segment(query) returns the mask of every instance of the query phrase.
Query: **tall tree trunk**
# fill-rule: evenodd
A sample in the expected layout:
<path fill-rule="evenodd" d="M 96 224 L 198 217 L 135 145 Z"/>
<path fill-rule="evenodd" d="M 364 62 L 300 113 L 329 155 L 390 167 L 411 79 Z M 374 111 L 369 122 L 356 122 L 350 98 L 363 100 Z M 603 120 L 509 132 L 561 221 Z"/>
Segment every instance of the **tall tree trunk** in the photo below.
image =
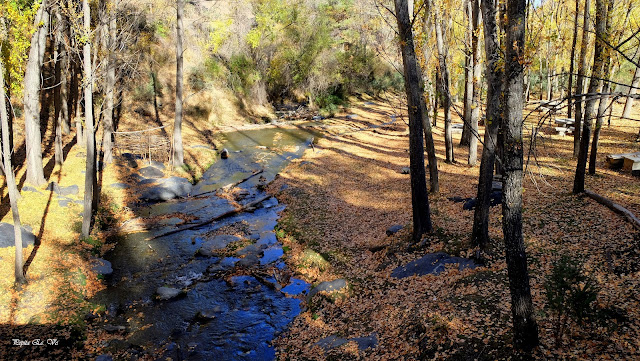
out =
<path fill-rule="evenodd" d="M 629 118 L 632 110 L 634 100 L 634 96 L 637 92 L 637 88 L 640 87 L 640 65 L 635 70 L 633 78 L 628 93 L 629 97 L 626 98 L 626 100 L 622 115 L 623 118 Z M 636 62 L 640 62 L 640 46 L 637 51 L 638 55 L 636 58 Z"/>
<path fill-rule="evenodd" d="M 66 96 L 66 49 L 64 43 L 64 26 L 60 8 L 55 8 L 55 16 L 56 20 L 55 29 L 54 60 L 55 86 L 54 90 L 55 138 L 55 154 L 54 156 L 56 165 L 62 165 L 64 161 L 63 146 L 62 141 L 63 129 L 66 124 L 66 117 L 68 114 L 66 99 L 63 99 L 63 91 Z M 65 133 L 68 133 L 68 126 Z M 65 72 L 63 75 L 63 69 Z"/>
<path fill-rule="evenodd" d="M 466 0 L 464 3 L 466 15 L 468 19 L 465 37 L 465 51 L 464 86 L 463 109 L 463 120 L 464 124 L 460 142 L 460 146 L 469 146 L 470 136 L 470 130 L 472 106 L 473 90 L 473 53 L 472 49 L 473 19 L 473 4 L 474 0 Z"/>
<path fill-rule="evenodd" d="M 480 60 L 478 42 L 478 31 L 480 27 L 480 9 L 479 0 L 473 0 L 472 17 L 473 22 L 472 43 L 472 66 L 473 72 L 472 85 L 472 99 L 470 125 L 469 147 L 468 162 L 469 165 L 475 165 L 477 161 L 477 146 L 479 133 L 478 132 L 478 122 L 480 114 L 480 87 L 479 80 L 481 76 Z"/>
<path fill-rule="evenodd" d="M 412 201 L 413 229 L 413 242 L 420 242 L 423 234 L 430 232 L 432 228 L 428 196 L 426 185 L 424 161 L 423 134 L 422 126 L 427 116 L 425 103 L 421 85 L 422 79 L 421 73 L 416 59 L 411 24 L 409 17 L 407 0 L 395 0 L 395 7 L 404 69 L 405 85 L 407 96 L 410 137 L 410 169 Z"/>
<path fill-rule="evenodd" d="M 596 39 L 594 51 L 594 60 L 585 108 L 585 111 L 577 165 L 573 189 L 573 193 L 577 194 L 584 192 L 585 172 L 587 161 L 592 129 L 593 117 L 596 103 L 598 98 L 595 94 L 599 92 L 600 80 L 602 76 L 603 65 L 605 53 L 605 45 L 600 39 L 605 38 L 606 24 L 607 0 L 596 0 Z"/>
<path fill-rule="evenodd" d="M 182 166 L 184 161 L 183 151 L 182 136 L 181 130 L 183 117 L 183 35 L 183 16 L 184 0 L 177 0 L 177 28 L 176 51 L 177 64 L 176 81 L 176 95 L 175 120 L 173 138 L 174 148 L 173 161 L 173 165 L 177 167 Z"/>
<path fill-rule="evenodd" d="M 583 29 L 578 70 L 576 89 L 576 94 L 583 94 L 584 81 L 587 65 L 587 54 L 589 38 L 590 17 L 589 12 L 590 4 L 590 0 L 585 0 L 585 5 L 583 19 Z M 576 103 L 575 108 L 574 141 L 573 156 L 577 158 L 580 148 L 581 131 L 582 123 L 584 105 L 583 107 L 584 96 L 574 97 Z"/>
<path fill-rule="evenodd" d="M 496 21 L 496 8 L 493 0 L 482 0 L 482 6 L 484 27 L 485 51 L 486 55 L 487 99 L 484 144 L 481 161 L 477 194 L 477 202 L 474 214 L 474 220 L 472 232 L 472 245 L 477 246 L 483 253 L 489 245 L 489 234 L 490 194 L 492 189 L 493 171 L 495 161 L 498 130 L 501 122 L 502 86 L 503 70 L 501 53 L 498 41 L 498 29 Z"/>
<path fill-rule="evenodd" d="M 80 91 L 82 82 L 80 78 L 82 73 L 81 68 L 79 63 L 75 65 L 75 70 L 74 74 L 75 84 L 76 101 L 75 110 L 76 110 L 75 115 L 76 139 L 77 144 L 84 146 L 85 144 L 85 135 L 83 130 L 83 126 L 82 109 L 83 109 L 82 102 L 83 96 Z"/>
<path fill-rule="evenodd" d="M 431 125 L 429 121 L 429 108 L 426 101 L 424 107 L 425 116 L 422 116 L 425 145 L 428 157 L 428 162 L 430 190 L 433 194 L 439 192 L 439 178 L 437 160 Z M 429 2 L 428 1 L 424 12 L 423 21 L 423 30 L 425 35 L 430 36 L 432 31 Z M 425 45 L 424 48 L 424 57 L 426 63 L 431 57 L 431 51 L 429 47 Z M 426 97 L 427 101 L 430 97 Z M 434 121 L 434 127 L 435 125 L 435 119 Z"/>
<path fill-rule="evenodd" d="M 84 33 L 85 41 L 83 48 L 84 75 L 83 84 L 84 88 L 85 110 L 86 161 L 85 184 L 84 205 L 82 231 L 82 235 L 85 239 L 89 237 L 93 212 L 93 199 L 94 185 L 96 181 L 96 160 L 95 139 L 93 119 L 93 101 L 92 97 L 93 85 L 93 78 L 91 58 L 91 27 L 90 8 L 87 0 L 83 0 Z"/>
<path fill-rule="evenodd" d="M 109 16 L 108 35 L 109 39 L 107 48 L 108 49 L 108 58 L 105 93 L 106 103 L 106 108 L 103 120 L 104 127 L 103 130 L 103 140 L 102 144 L 103 152 L 103 160 L 104 164 L 109 164 L 113 161 L 112 146 L 112 139 L 114 128 L 113 120 L 114 108 L 114 98 L 116 78 L 115 71 L 116 73 L 115 52 L 116 46 L 117 14 L 118 0 L 113 0 L 110 7 Z"/>
<path fill-rule="evenodd" d="M 567 116 L 572 119 L 573 101 L 572 97 L 573 93 L 573 77 L 575 60 L 575 56 L 577 41 L 578 32 L 579 10 L 579 0 L 575 0 L 575 5 L 574 26 L 571 51 L 569 75 L 567 91 L 568 105 Z"/>
<path fill-rule="evenodd" d="M 43 0 L 38 11 L 34 22 L 36 29 L 31 38 L 31 45 L 24 80 L 24 106 L 25 134 L 27 166 L 27 181 L 38 186 L 42 185 L 46 183 L 43 167 L 40 122 L 40 94 L 42 61 L 46 45 L 46 35 L 48 31 L 49 17 L 47 0 Z"/>
<path fill-rule="evenodd" d="M 434 23 L 436 35 L 436 40 L 439 63 L 438 69 L 441 77 L 441 87 L 440 91 L 442 95 L 444 111 L 445 135 L 446 161 L 448 163 L 452 163 L 455 161 L 454 154 L 451 127 L 450 111 L 451 103 L 449 88 L 449 74 L 447 62 L 447 55 L 445 49 L 442 23 L 444 22 L 438 5 L 432 7 L 434 10 Z"/>
<path fill-rule="evenodd" d="M 609 98 L 608 94 L 610 90 L 610 85 L 609 80 L 611 76 L 611 50 L 606 44 L 603 48 L 603 66 L 601 86 L 603 95 L 600 97 L 596 120 L 589 163 L 589 174 L 595 174 L 597 157 L 598 143 L 601 129 L 606 110 L 609 103 Z M 604 41 L 610 44 L 612 39 L 612 30 L 612 15 L 614 3 L 614 0 L 608 0 L 605 29 L 603 36 Z"/>
<path fill-rule="evenodd" d="M 15 253 L 14 274 L 16 283 L 26 283 L 26 279 L 24 275 L 23 267 L 22 229 L 17 202 L 18 194 L 14 175 L 12 167 L 9 134 L 8 116 L 5 96 L 4 75 L 5 71 L 4 64 L 2 57 L 0 55 L 0 118 L 2 134 L 2 151 L 4 168 L 13 220 L 14 227 L 15 247 Z"/>
<path fill-rule="evenodd" d="M 508 20 L 506 41 L 505 78 L 505 97 L 506 106 L 504 110 L 504 178 L 502 210 L 503 218 L 503 230 L 505 246 L 507 268 L 511 295 L 511 303 L 514 328 L 514 348 L 528 352 L 538 345 L 538 331 L 532 302 L 527 264 L 527 260 L 522 231 L 522 189 L 523 167 L 523 140 L 522 136 L 523 108 L 523 64 L 525 44 L 526 0 L 507 0 L 507 16 Z"/>

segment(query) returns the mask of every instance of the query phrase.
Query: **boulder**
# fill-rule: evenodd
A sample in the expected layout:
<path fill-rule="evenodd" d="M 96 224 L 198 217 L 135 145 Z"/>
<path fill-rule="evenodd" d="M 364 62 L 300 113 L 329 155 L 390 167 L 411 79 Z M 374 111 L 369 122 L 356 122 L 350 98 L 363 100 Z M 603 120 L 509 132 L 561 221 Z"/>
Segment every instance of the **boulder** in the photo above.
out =
<path fill-rule="evenodd" d="M 109 261 L 102 259 L 96 259 L 92 264 L 92 270 L 99 275 L 107 276 L 111 275 L 113 271 L 111 263 Z"/>
<path fill-rule="evenodd" d="M 14 228 L 13 224 L 5 223 L 0 223 L 0 248 L 3 248 L 15 246 L 15 239 Z M 25 227 L 23 225 L 22 230 L 22 243 L 24 248 L 35 243 L 35 235 Z"/>
<path fill-rule="evenodd" d="M 401 167 L 400 173 L 403 174 L 410 174 L 410 168 L 408 167 L 403 167 L 402 169 Z"/>
<path fill-rule="evenodd" d="M 37 193 L 42 194 L 39 190 L 33 187 L 25 185 L 22 189 L 23 192 L 33 192 Z"/>
<path fill-rule="evenodd" d="M 103 354 L 96 357 L 95 361 L 113 361 L 113 357 L 111 355 L 107 354 Z"/>
<path fill-rule="evenodd" d="M 159 287 L 156 292 L 156 298 L 159 300 L 169 300 L 177 297 L 186 293 L 182 290 L 178 289 L 169 287 Z"/>
<path fill-rule="evenodd" d="M 321 348 L 325 351 L 329 351 L 330 350 L 341 346 L 347 343 L 348 341 L 347 339 L 341 338 L 335 335 L 331 335 L 322 339 L 315 343 L 315 345 L 319 346 Z"/>
<path fill-rule="evenodd" d="M 307 295 L 306 299 L 308 301 L 319 292 L 331 292 L 338 291 L 344 289 L 347 285 L 346 280 L 342 279 L 337 279 L 335 280 L 322 282 L 312 289 Z"/>
<path fill-rule="evenodd" d="M 50 182 L 46 189 L 60 195 L 75 195 L 79 193 L 79 188 L 77 185 L 73 185 L 65 187 L 61 187 L 60 185 L 55 182 Z"/>
<path fill-rule="evenodd" d="M 164 176 L 164 173 L 160 170 L 159 169 L 152 166 L 147 166 L 147 167 L 140 169 L 139 172 L 141 175 L 147 178 L 160 178 Z"/>
<path fill-rule="evenodd" d="M 415 275 L 422 276 L 422 275 L 431 274 L 437 275 L 444 271 L 447 264 L 458 264 L 458 269 L 461 270 L 469 268 L 474 269 L 479 266 L 473 260 L 459 257 L 454 257 L 442 252 L 438 252 L 436 253 L 428 254 L 403 266 L 398 267 L 392 271 L 391 276 L 397 278 L 404 278 Z"/>
<path fill-rule="evenodd" d="M 391 225 L 386 231 L 386 235 L 389 236 L 390 236 L 396 233 L 402 229 L 404 227 L 401 225 Z"/>
<path fill-rule="evenodd" d="M 164 163 L 156 161 L 151 161 L 150 160 L 149 165 L 154 167 L 160 170 L 164 170 L 165 168 L 165 167 Z"/>
<path fill-rule="evenodd" d="M 378 344 L 377 333 L 373 332 L 370 336 L 362 337 L 358 337 L 352 338 L 348 341 L 353 341 L 357 343 L 358 345 L 359 350 L 363 351 L 369 348 L 375 348 Z"/>
<path fill-rule="evenodd" d="M 138 185 L 143 185 L 155 183 L 157 180 L 158 179 L 150 178 L 142 178 L 138 181 Z"/>
<path fill-rule="evenodd" d="M 184 197 L 192 192 L 193 186 L 186 178 L 176 177 L 171 177 L 169 178 L 161 179 L 157 181 L 157 185 L 148 188 L 143 191 L 140 197 L 142 200 L 154 202 L 161 201 L 165 201 L 180 197 Z"/>

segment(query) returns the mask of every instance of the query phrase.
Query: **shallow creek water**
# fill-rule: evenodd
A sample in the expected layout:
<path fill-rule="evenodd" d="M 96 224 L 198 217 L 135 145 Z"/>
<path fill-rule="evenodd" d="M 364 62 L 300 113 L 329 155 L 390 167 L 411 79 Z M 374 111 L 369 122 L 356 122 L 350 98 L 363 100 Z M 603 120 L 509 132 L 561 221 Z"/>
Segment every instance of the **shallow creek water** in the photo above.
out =
<path fill-rule="evenodd" d="M 126 349 L 134 355 L 149 349 L 154 350 L 165 359 L 214 360 L 269 360 L 275 358 L 275 351 L 270 343 L 301 311 L 299 295 L 308 290 L 310 286 L 301 280 L 280 276 L 288 273 L 282 260 L 283 250 L 276 238 L 274 228 L 284 207 L 273 197 L 259 204 L 254 211 L 240 213 L 200 227 L 147 241 L 150 236 L 158 235 L 187 224 L 202 222 L 234 209 L 229 200 L 217 196 L 211 191 L 245 178 L 253 172 L 264 169 L 263 173 L 239 185 L 243 194 L 238 203 L 244 205 L 266 196 L 258 185 L 272 180 L 291 160 L 301 156 L 315 135 L 310 129 L 299 128 L 267 128 L 225 133 L 221 147 L 230 150 L 229 159 L 219 159 L 204 174 L 191 193 L 202 195 L 137 207 L 134 212 L 140 217 L 165 216 L 146 225 L 146 231 L 129 234 L 106 257 L 112 264 L 114 272 L 107 281 L 108 287 L 96 297 L 96 301 L 107 305 L 109 326 L 125 326 L 125 341 L 112 342 L 107 349 Z M 229 225 L 241 230 L 243 240 L 238 248 L 221 256 L 201 256 L 197 252 L 206 242 L 221 234 Z M 169 287 L 185 291 L 178 297 L 167 300 L 156 300 L 157 287 Z M 171 216 L 176 213 L 187 215 L 190 221 Z"/>

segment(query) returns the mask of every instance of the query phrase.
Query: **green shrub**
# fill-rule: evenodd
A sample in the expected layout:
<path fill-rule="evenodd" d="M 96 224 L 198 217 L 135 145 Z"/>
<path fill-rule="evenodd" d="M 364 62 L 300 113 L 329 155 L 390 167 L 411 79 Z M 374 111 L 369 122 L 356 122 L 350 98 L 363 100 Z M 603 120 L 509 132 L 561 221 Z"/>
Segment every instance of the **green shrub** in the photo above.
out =
<path fill-rule="evenodd" d="M 554 317 L 555 321 L 554 330 L 555 328 L 556 343 L 560 342 L 568 326 L 570 318 L 580 325 L 598 314 L 595 303 L 599 289 L 596 282 L 590 277 L 584 273 L 578 261 L 574 260 L 567 256 L 562 256 L 559 260 L 554 263 L 552 269 L 551 274 L 546 278 L 545 286 L 547 301 L 547 305 Z"/>

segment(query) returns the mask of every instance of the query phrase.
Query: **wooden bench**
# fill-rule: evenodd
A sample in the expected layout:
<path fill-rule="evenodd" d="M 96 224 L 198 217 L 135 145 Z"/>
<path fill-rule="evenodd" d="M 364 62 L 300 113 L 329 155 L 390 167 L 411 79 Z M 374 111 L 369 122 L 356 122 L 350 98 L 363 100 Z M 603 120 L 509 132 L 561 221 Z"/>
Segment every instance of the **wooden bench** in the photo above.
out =
<path fill-rule="evenodd" d="M 454 133 L 462 133 L 464 125 L 463 123 L 453 123 L 455 124 L 451 124 L 451 132 Z"/>
<path fill-rule="evenodd" d="M 567 135 L 573 135 L 573 133 L 575 129 L 574 127 L 556 127 L 554 128 L 558 135 L 564 136 Z"/>
<path fill-rule="evenodd" d="M 575 124 L 575 120 L 570 118 L 556 118 L 555 121 L 555 123 L 560 125 L 563 126 L 569 125 L 572 126 Z"/>
<path fill-rule="evenodd" d="M 633 176 L 640 176 L 640 152 L 639 152 L 633 155 L 628 155 L 624 156 L 623 167 L 624 170 L 630 170 Z"/>
<path fill-rule="evenodd" d="M 606 160 L 606 161 L 610 168 L 622 168 L 624 164 L 624 159 L 628 156 L 632 157 L 636 157 L 640 156 L 640 152 L 634 152 L 630 153 L 614 154 L 607 155 Z"/>

